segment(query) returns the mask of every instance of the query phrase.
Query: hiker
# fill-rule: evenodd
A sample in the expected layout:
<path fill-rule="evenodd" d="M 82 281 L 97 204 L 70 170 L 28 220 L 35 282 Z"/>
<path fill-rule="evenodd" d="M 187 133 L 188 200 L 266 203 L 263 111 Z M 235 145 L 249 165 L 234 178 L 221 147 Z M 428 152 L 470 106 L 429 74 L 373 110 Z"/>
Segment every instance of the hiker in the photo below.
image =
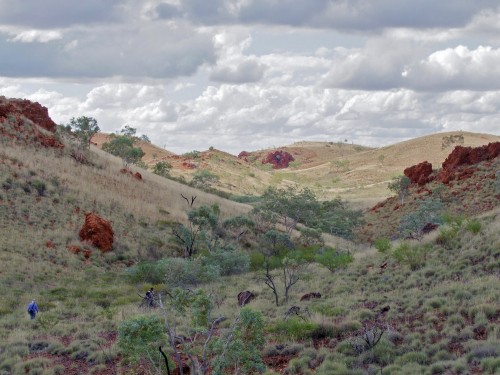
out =
<path fill-rule="evenodd" d="M 30 315 L 31 320 L 35 319 L 38 312 L 39 311 L 35 299 L 33 299 L 31 303 L 28 305 L 28 309 L 27 310 Z"/>
<path fill-rule="evenodd" d="M 154 289 L 152 286 L 149 291 L 146 292 L 146 296 L 145 296 L 147 303 L 148 307 L 153 307 L 154 299 Z"/>

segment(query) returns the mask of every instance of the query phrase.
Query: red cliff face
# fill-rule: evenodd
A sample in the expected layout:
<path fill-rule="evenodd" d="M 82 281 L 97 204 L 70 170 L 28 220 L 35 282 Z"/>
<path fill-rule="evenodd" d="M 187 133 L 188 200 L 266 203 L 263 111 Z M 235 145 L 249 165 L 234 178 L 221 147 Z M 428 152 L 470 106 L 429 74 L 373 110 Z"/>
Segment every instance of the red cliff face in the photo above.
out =
<path fill-rule="evenodd" d="M 281 169 L 289 167 L 289 163 L 295 160 L 291 154 L 285 151 L 280 150 L 268 153 L 266 157 L 262 160 L 262 164 L 271 164 L 273 165 L 273 169 Z"/>
<path fill-rule="evenodd" d="M 64 146 L 53 134 L 55 133 L 57 126 L 49 116 L 47 108 L 38 103 L 23 99 L 8 99 L 4 97 L 0 97 L 0 136 L 12 139 L 18 142 L 27 144 L 40 145 L 44 147 L 57 148 L 63 148 Z"/>

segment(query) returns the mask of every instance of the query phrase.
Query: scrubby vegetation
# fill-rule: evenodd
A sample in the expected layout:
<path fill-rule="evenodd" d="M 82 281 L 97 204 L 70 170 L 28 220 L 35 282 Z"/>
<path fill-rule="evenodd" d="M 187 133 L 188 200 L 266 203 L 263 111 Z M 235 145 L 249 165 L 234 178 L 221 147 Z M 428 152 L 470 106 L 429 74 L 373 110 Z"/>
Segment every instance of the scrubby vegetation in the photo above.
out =
<path fill-rule="evenodd" d="M 83 159 L 73 158 L 70 138 L 60 135 L 67 146 L 62 150 L 19 146 L 5 137 L 0 142 L 0 289 L 0 374 L 147 374 L 166 373 L 165 359 L 158 350 L 159 345 L 166 354 L 170 370 L 200 374 L 256 373 L 277 374 L 496 374 L 500 368 L 500 293 L 497 286 L 500 254 L 498 195 L 492 208 L 482 215 L 474 216 L 442 209 L 450 196 L 436 190 L 424 199 L 416 198 L 414 187 L 407 190 L 393 226 L 387 219 L 378 219 L 391 227 L 374 240 L 375 251 L 358 238 L 364 215 L 339 199 L 321 201 L 311 189 L 296 187 L 268 189 L 259 199 L 240 199 L 253 205 L 235 203 L 165 178 L 170 173 L 141 171 L 142 181 L 120 172 L 121 161 L 91 146 Z M 94 212 L 112 222 L 114 237 L 112 251 L 104 252 L 79 238 L 85 212 Z M 34 297 L 41 308 L 36 320 L 29 320 L 25 305 Z M 141 304 L 145 291 L 154 286 L 156 297 L 154 309 Z M 429 235 L 419 231 L 430 220 L 441 227 Z M 246 307 L 239 306 L 238 293 L 249 291 Z M 395 227 L 399 240 L 390 240 Z"/>

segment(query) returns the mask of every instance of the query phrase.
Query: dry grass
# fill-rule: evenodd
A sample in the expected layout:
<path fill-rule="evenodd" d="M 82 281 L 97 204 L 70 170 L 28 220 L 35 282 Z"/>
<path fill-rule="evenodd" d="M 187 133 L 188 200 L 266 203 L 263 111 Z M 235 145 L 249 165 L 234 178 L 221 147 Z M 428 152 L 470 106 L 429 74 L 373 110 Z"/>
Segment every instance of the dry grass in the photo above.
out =
<path fill-rule="evenodd" d="M 138 306 L 138 293 L 143 293 L 150 285 L 131 283 L 125 275 L 127 261 L 147 258 L 145 249 L 159 239 L 166 243 L 157 249 L 161 257 L 174 252 L 166 230 L 157 225 L 158 221 L 171 222 L 185 220 L 188 207 L 180 195 L 196 195 L 198 204 L 219 203 L 223 215 L 232 216 L 248 212 L 249 207 L 222 199 L 137 169 L 144 176 L 141 182 L 121 173 L 121 161 L 94 148 L 91 160 L 95 166 L 87 166 L 45 150 L 22 149 L 3 144 L 0 154 L 0 286 L 0 374 L 23 374 L 25 365 L 32 366 L 32 373 L 50 373 L 51 369 L 28 343 L 48 344 L 40 353 L 51 353 L 74 362 L 80 357 L 85 365 L 97 371 L 98 366 L 108 366 L 101 343 L 110 344 L 109 357 L 117 361 L 117 348 L 113 341 L 107 342 L 103 337 L 116 331 L 120 322 L 144 313 Z M 272 292 L 262 283 L 262 271 L 227 277 L 203 286 L 222 302 L 212 314 L 228 317 L 226 327 L 238 313 L 236 295 L 242 290 L 251 290 L 258 295 L 249 307 L 262 312 L 268 333 L 282 322 L 285 311 L 294 304 L 312 312 L 310 323 L 328 333 L 323 341 L 314 340 L 312 331 L 306 331 L 300 342 L 292 342 L 297 329 L 304 329 L 300 322 L 281 333 L 266 335 L 268 349 L 280 344 L 298 346 L 296 369 L 287 373 L 346 374 L 369 374 L 381 371 L 386 374 L 437 373 L 441 365 L 450 373 L 470 373 L 493 366 L 486 355 L 499 346 L 498 317 L 500 313 L 498 282 L 500 212 L 498 208 L 478 217 L 482 226 L 479 234 L 475 235 L 462 227 L 452 248 L 441 247 L 431 236 L 423 240 L 432 246 L 422 267 L 412 271 L 408 265 L 384 254 L 327 236 L 328 245 L 355 252 L 355 261 L 346 269 L 332 273 L 319 265 L 311 264 L 301 281 L 291 289 L 289 304 L 274 306 Z M 104 255 L 96 250 L 89 260 L 67 251 L 67 244 L 79 243 L 78 232 L 83 220 L 83 212 L 94 210 L 112 221 L 116 239 L 114 250 Z M 388 328 L 379 347 L 357 354 L 352 352 L 353 328 L 360 327 L 366 319 L 374 318 L 384 305 L 391 308 L 384 318 Z M 34 296 L 42 309 L 36 321 L 29 321 L 25 311 L 26 305 Z M 23 190 L 36 180 L 45 182 L 48 190 L 40 197 L 33 188 Z M 301 303 L 300 296 L 311 291 L 321 292 L 321 299 Z M 189 327 L 187 317 L 181 317 L 181 333 Z M 470 201 L 487 199 L 476 194 L 466 197 Z M 310 358 L 323 357 L 310 369 Z M 412 357 L 425 358 L 423 363 L 408 360 Z M 368 151 L 353 151 L 352 158 Z M 158 290 L 167 290 L 169 285 L 157 285 Z M 11 178 L 12 188 L 2 187 Z M 389 265 L 383 271 L 379 266 L 385 262 Z M 121 367 L 112 361 L 115 370 Z"/>

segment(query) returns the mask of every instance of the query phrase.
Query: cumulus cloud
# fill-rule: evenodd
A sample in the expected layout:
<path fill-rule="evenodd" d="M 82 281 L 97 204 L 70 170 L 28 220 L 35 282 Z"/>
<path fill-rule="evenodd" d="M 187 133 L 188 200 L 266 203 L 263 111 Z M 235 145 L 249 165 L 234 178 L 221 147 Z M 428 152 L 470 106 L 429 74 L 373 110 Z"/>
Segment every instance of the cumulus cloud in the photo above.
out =
<path fill-rule="evenodd" d="M 441 91 L 452 90 L 500 90 L 500 49 L 496 49 L 489 46 L 480 46 L 473 50 L 461 45 L 454 48 L 449 48 L 434 52 L 425 59 L 408 67 L 405 71 L 404 77 L 405 79 L 404 85 L 419 90 L 437 90 Z"/>
<path fill-rule="evenodd" d="M 463 1 L 357 0 L 146 0 L 139 2 L 132 0 L 90 0 L 76 4 L 61 0 L 0 1 L 0 48 L 4 58 L 0 59 L 0 94 L 40 101 L 57 123 L 67 123 L 71 117 L 83 115 L 95 117 L 104 131 L 117 131 L 126 124 L 149 136 L 153 142 L 175 152 L 181 152 L 213 146 L 236 154 L 243 149 L 251 150 L 303 140 L 337 141 L 347 139 L 356 143 L 379 146 L 432 132 L 457 129 L 498 133 L 500 106 L 500 10 L 496 0 Z"/>

